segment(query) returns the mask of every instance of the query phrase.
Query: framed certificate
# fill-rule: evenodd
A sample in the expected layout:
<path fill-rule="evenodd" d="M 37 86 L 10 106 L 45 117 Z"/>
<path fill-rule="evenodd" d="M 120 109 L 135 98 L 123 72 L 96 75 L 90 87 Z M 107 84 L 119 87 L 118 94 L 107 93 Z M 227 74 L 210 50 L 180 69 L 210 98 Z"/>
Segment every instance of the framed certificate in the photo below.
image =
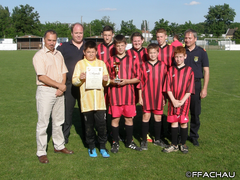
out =
<path fill-rule="evenodd" d="M 103 68 L 101 67 L 95 67 L 89 66 L 87 67 L 86 68 L 86 87 L 84 88 L 89 89 L 101 89 L 102 87 L 103 70 Z"/>

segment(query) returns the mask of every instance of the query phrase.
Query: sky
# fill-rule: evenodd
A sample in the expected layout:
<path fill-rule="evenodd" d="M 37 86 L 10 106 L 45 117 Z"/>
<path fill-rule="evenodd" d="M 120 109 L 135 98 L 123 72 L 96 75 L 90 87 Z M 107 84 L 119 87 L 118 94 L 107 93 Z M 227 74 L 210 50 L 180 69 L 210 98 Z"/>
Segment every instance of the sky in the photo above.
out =
<path fill-rule="evenodd" d="M 183 24 L 190 21 L 194 24 L 205 21 L 204 16 L 208 14 L 208 10 L 211 6 L 229 4 L 230 7 L 235 10 L 236 14 L 234 22 L 240 22 L 240 0 L 198 0 L 194 1 L 190 0 L 169 0 L 165 1 L 159 0 L 111 0 L 55 0 L 42 0 L 38 1 L 28 0 L 5 0 L 0 3 L 3 7 L 8 7 L 11 13 L 14 7 L 28 4 L 35 8 L 33 9 L 39 13 L 41 23 L 51 22 L 50 23 L 58 21 L 62 23 L 69 23 L 82 22 L 90 23 L 92 20 L 101 19 L 105 16 L 110 16 L 110 21 L 116 24 L 115 28 L 120 31 L 120 25 L 122 20 L 125 21 L 133 20 L 133 24 L 140 29 L 143 20 L 148 20 L 150 30 L 154 29 L 155 22 L 163 18 L 165 21 L 169 21 L 169 25 L 171 23 Z"/>

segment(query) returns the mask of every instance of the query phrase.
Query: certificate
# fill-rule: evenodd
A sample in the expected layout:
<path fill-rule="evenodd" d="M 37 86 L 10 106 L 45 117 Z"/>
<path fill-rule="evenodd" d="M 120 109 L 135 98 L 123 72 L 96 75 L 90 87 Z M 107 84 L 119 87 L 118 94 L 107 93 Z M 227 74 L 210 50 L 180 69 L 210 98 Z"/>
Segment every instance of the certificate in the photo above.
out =
<path fill-rule="evenodd" d="M 103 68 L 101 67 L 95 67 L 89 66 L 87 67 L 86 68 L 86 87 L 84 88 L 89 89 L 101 89 L 102 87 L 103 70 Z"/>

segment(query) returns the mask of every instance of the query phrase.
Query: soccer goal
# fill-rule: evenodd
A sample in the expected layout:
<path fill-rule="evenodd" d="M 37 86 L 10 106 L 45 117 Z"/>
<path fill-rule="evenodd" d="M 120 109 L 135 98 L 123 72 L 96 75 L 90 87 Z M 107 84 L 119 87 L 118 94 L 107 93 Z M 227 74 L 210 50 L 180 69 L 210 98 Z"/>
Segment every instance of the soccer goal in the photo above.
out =
<path fill-rule="evenodd" d="M 226 38 L 205 38 L 203 42 L 203 45 L 204 49 L 209 50 L 229 50 L 229 46 L 232 44 L 233 44 L 235 43 L 230 40 L 232 39 Z"/>

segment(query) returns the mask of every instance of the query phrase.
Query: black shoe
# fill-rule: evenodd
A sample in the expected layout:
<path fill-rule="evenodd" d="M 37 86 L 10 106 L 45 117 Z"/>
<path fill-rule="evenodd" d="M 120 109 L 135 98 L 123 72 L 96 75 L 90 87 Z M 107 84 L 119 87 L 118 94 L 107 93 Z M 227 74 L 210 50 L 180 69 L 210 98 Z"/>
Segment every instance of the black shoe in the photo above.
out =
<path fill-rule="evenodd" d="M 148 142 L 146 141 L 142 141 L 141 144 L 141 149 L 144 150 L 148 150 Z"/>
<path fill-rule="evenodd" d="M 112 153 L 117 153 L 119 150 L 119 143 L 117 142 L 113 142 L 113 144 L 111 150 Z"/>
<path fill-rule="evenodd" d="M 192 139 L 192 142 L 194 146 L 199 146 L 198 140 L 196 139 Z"/>
<path fill-rule="evenodd" d="M 155 140 L 153 144 L 161 147 L 164 148 L 166 147 L 166 144 L 161 140 Z"/>
<path fill-rule="evenodd" d="M 137 146 L 133 141 L 128 145 L 125 147 L 130 148 L 134 150 L 141 151 L 142 151 L 142 148 Z"/>
<path fill-rule="evenodd" d="M 183 145 L 180 145 L 180 148 L 181 152 L 185 154 L 188 153 L 188 146 L 185 145 L 187 144 Z"/>

